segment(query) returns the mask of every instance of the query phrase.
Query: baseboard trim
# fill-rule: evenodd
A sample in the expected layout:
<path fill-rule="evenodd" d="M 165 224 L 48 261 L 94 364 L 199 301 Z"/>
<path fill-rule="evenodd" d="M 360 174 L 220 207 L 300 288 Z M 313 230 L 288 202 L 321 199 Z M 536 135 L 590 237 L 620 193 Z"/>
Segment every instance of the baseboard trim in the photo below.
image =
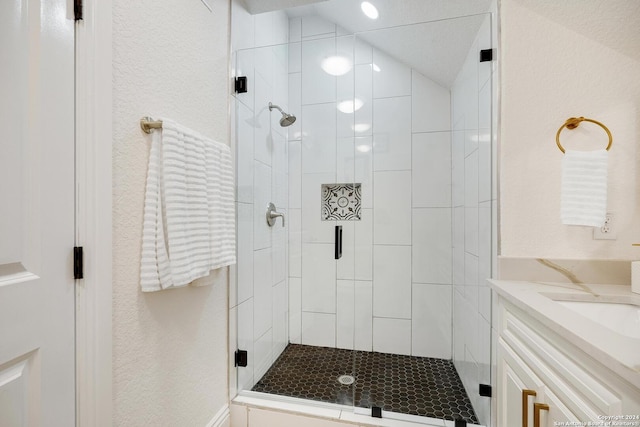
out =
<path fill-rule="evenodd" d="M 214 416 L 209 423 L 207 423 L 206 427 L 223 427 L 230 418 L 230 412 L 229 405 L 225 404 Z"/>

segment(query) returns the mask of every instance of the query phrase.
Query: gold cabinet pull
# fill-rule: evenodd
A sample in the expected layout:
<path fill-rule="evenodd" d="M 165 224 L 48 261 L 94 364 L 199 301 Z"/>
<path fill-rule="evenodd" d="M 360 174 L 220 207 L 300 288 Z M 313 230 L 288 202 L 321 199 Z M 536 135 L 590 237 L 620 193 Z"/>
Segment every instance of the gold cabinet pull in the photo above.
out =
<path fill-rule="evenodd" d="M 539 403 L 534 403 L 534 427 L 540 427 L 540 413 L 542 410 L 549 411 L 549 407 L 547 404 Z"/>
<path fill-rule="evenodd" d="M 522 427 L 528 427 L 528 397 L 531 396 L 536 396 L 536 391 L 527 389 L 523 389 L 522 392 Z"/>

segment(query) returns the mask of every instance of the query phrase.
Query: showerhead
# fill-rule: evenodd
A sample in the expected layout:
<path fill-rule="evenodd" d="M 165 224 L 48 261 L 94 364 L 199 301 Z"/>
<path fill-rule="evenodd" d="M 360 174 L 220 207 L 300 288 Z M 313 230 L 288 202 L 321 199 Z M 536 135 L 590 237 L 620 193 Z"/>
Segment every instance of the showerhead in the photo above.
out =
<path fill-rule="evenodd" d="M 280 121 L 280 125 L 283 127 L 286 127 L 291 125 L 296 121 L 296 117 L 294 115 L 286 114 L 288 113 L 283 113 L 283 116 Z"/>
<path fill-rule="evenodd" d="M 282 127 L 286 127 L 291 125 L 296 121 L 296 117 L 285 112 L 278 106 L 270 102 L 269 105 L 269 109 L 270 111 L 274 108 L 281 112 L 282 116 L 280 120 L 280 124 Z"/>

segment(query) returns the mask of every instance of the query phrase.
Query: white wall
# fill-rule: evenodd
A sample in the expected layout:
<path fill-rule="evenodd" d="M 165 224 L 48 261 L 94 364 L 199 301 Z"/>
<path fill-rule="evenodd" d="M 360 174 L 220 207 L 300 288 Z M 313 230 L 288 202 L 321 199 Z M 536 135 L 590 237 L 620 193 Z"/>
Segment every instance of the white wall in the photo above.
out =
<path fill-rule="evenodd" d="M 486 280 L 491 277 L 493 254 L 492 211 L 496 204 L 496 191 L 492 184 L 495 176 L 492 170 L 493 154 L 496 150 L 495 141 L 492 137 L 492 112 L 495 78 L 493 72 L 496 62 L 479 62 L 479 50 L 492 48 L 491 16 L 487 15 L 460 71 L 452 88 L 453 156 L 452 166 L 453 184 L 453 313 L 453 356 L 454 362 L 480 421 L 488 424 L 490 399 L 478 395 L 478 383 L 490 384 L 490 363 L 491 293 Z"/>
<path fill-rule="evenodd" d="M 230 302 L 230 319 L 238 325 L 231 324 L 230 345 L 231 355 L 237 348 L 248 351 L 248 366 L 237 368 L 230 366 L 231 397 L 235 396 L 237 390 L 251 389 L 285 348 L 288 342 L 288 319 L 287 230 L 279 219 L 272 228 L 267 225 L 265 217 L 266 204 L 273 202 L 278 210 L 285 213 L 287 227 L 290 220 L 287 208 L 288 194 L 287 129 L 279 125 L 281 114 L 276 110 L 268 111 L 269 101 L 288 111 L 288 17 L 281 11 L 250 15 L 237 0 L 232 5 L 232 76 L 246 76 L 248 80 L 248 92 L 232 97 L 232 138 L 237 161 L 238 265 L 232 271 Z"/>
<path fill-rule="evenodd" d="M 212 286 L 194 287 L 144 294 L 140 291 L 139 276 L 144 192 L 150 137 L 141 132 L 138 121 L 142 116 L 169 117 L 223 143 L 228 143 L 228 1 L 208 0 L 214 11 L 210 11 L 199 1 L 170 0 L 153 3 L 114 0 L 113 5 L 113 108 L 114 131 L 113 152 L 113 355 L 114 426 L 175 426 L 179 425 L 204 426 L 227 404 L 227 272 L 209 280 Z"/>
<path fill-rule="evenodd" d="M 501 173 L 500 181 L 501 255 L 511 257 L 589 259 L 637 259 L 640 253 L 631 243 L 640 241 L 640 224 L 638 214 L 638 142 L 640 138 L 640 62 L 589 37 L 589 28 L 582 35 L 530 8 L 535 3 L 521 0 L 502 0 L 501 7 L 502 67 L 501 72 L 501 146 L 500 151 Z M 560 222 L 560 168 L 562 155 L 555 144 L 555 133 L 568 117 L 582 116 L 599 120 L 609 127 L 615 140 L 609 154 L 608 208 L 615 216 L 618 239 L 614 241 L 593 241 L 591 228 L 563 226 Z M 562 141 L 566 148 L 580 149 L 606 146 L 606 134 L 595 125 L 583 124 L 576 131 L 562 131 Z M 617 7 L 626 8 L 632 13 L 625 18 L 637 22 L 637 1 L 629 0 L 616 3 Z M 603 22 L 604 31 L 614 32 L 619 22 L 604 20 L 597 11 L 587 18 Z M 575 6 L 582 10 L 582 4 L 567 3 L 567 9 Z M 594 9 L 606 6 L 592 1 Z M 638 41 L 630 33 L 626 39 Z M 573 17 L 573 8 L 565 13 Z"/>
<path fill-rule="evenodd" d="M 389 56 L 352 36 L 340 36 L 345 31 L 318 16 L 290 19 L 289 103 L 300 122 L 290 128 L 289 175 L 291 224 L 289 237 L 290 249 L 290 340 L 296 343 L 412 355 L 451 358 L 451 173 L 450 96 L 449 91 Z M 358 221 L 321 221 L 321 184 L 362 183 L 362 219 Z M 334 55 L 344 56 L 352 63 L 351 71 L 336 77 L 322 71 L 321 60 Z M 334 261 L 334 225 L 343 225 L 343 258 Z M 339 102 L 355 98 L 362 100 L 363 106 L 352 115 L 337 110 Z"/>

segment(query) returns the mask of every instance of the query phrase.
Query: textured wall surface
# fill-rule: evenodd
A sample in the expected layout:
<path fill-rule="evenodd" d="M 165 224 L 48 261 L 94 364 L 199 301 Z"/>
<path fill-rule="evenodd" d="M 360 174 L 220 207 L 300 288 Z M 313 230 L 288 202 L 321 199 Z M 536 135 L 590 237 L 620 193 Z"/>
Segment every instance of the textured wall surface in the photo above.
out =
<path fill-rule="evenodd" d="M 501 77 L 501 176 L 500 181 L 501 255 L 519 257 L 593 259 L 637 259 L 640 253 L 631 243 L 640 241 L 640 219 L 638 215 L 638 142 L 640 138 L 640 62 L 635 58 L 598 41 L 595 34 L 588 37 L 542 15 L 533 2 L 524 0 L 502 0 L 501 5 L 502 72 Z M 555 134 L 566 119 L 573 116 L 582 116 L 598 120 L 607 125 L 613 134 L 614 140 L 609 159 L 608 210 L 614 213 L 618 239 L 614 241 L 592 240 L 592 228 L 563 226 L 560 221 L 560 179 L 562 154 L 555 145 Z M 572 131 L 563 131 L 561 139 L 566 149 L 592 149 L 606 146 L 606 135 L 599 127 L 587 123 Z M 606 24 L 610 32 L 618 32 L 616 20 L 599 26 L 598 34 L 606 41 Z M 631 20 L 639 18 L 635 0 L 628 0 L 619 7 L 627 6 Z M 574 19 L 589 20 L 578 14 Z"/>
<path fill-rule="evenodd" d="M 219 141 L 228 143 L 228 1 L 210 0 L 211 12 L 198 0 L 170 0 L 152 3 L 115 0 L 113 11 L 114 144 L 113 149 L 113 252 L 113 342 L 114 426 L 205 426 L 227 401 L 227 275 L 225 270 L 210 279 L 212 286 L 186 288 L 147 294 L 140 293 L 139 274 L 144 192 L 150 137 L 140 131 L 138 120 L 143 116 L 168 117 Z"/>

